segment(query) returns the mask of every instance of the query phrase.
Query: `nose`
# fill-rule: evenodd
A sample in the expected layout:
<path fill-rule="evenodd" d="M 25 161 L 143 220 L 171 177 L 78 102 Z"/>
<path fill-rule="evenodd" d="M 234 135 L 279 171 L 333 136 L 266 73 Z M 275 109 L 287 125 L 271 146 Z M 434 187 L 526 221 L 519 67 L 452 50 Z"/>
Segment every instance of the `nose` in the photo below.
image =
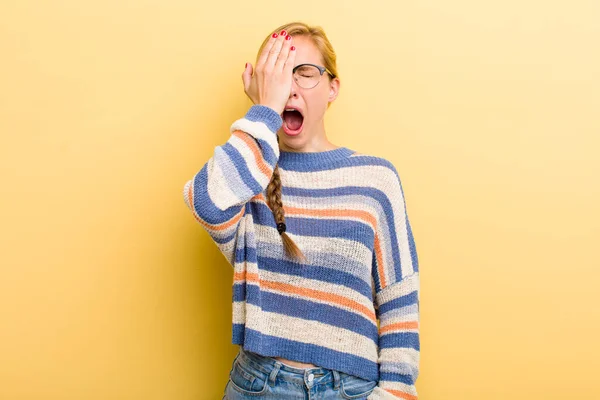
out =
<path fill-rule="evenodd" d="M 290 94 L 289 98 L 297 98 L 298 86 L 295 80 L 296 79 L 292 79 L 292 83 L 291 87 Z"/>

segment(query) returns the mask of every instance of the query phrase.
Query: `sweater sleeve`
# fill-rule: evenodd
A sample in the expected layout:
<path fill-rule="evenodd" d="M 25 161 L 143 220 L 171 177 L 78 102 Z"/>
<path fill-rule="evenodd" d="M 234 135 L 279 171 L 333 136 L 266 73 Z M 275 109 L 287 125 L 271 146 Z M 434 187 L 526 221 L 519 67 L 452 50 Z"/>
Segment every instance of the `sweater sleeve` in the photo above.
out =
<path fill-rule="evenodd" d="M 185 183 L 183 193 L 185 203 L 201 226 L 206 230 L 228 261 L 233 265 L 235 256 L 235 241 L 237 229 L 244 216 L 247 202 L 266 188 L 270 180 L 279 157 L 279 149 L 276 133 L 283 123 L 279 114 L 271 108 L 260 105 L 253 105 L 243 117 L 232 124 L 230 130 L 231 135 L 224 144 L 216 147 L 212 156 L 192 178 Z"/>
<path fill-rule="evenodd" d="M 415 384 L 419 371 L 420 346 L 419 325 L 419 295 L 420 291 L 418 261 L 415 244 L 407 214 L 402 187 L 396 169 L 390 164 L 391 172 L 385 174 L 386 183 L 382 189 L 385 193 L 382 208 L 384 212 L 379 221 L 375 239 L 379 244 L 373 263 L 373 280 L 375 284 L 375 295 L 374 304 L 379 323 L 379 351 L 378 355 L 379 373 L 379 381 L 372 393 L 368 396 L 368 400 L 417 400 L 417 392 Z"/>

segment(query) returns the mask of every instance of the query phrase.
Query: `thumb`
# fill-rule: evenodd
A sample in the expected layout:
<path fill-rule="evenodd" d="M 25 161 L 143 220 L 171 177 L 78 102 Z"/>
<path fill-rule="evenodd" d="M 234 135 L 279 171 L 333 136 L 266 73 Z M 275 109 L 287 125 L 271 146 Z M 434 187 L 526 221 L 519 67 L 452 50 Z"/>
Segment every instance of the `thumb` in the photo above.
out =
<path fill-rule="evenodd" d="M 247 89 L 249 87 L 251 80 L 253 69 L 252 64 L 250 63 L 246 63 L 245 69 L 243 73 L 242 74 L 242 79 L 244 86 Z"/>

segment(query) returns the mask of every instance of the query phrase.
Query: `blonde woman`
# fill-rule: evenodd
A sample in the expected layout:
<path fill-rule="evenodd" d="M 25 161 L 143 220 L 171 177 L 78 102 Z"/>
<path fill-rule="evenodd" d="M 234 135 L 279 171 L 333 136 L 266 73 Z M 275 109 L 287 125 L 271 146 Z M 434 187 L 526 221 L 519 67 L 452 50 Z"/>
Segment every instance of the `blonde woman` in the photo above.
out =
<path fill-rule="evenodd" d="M 280 27 L 266 38 L 259 50 L 255 67 L 248 63 L 242 75 L 245 92 L 254 103 L 244 117 L 234 122 L 227 142 L 215 148 L 213 155 L 184 187 L 184 199 L 196 219 L 209 234 L 233 268 L 233 316 L 232 343 L 240 346 L 232 366 L 223 399 L 418 399 L 415 384 L 419 369 L 419 280 L 418 261 L 399 176 L 393 164 L 385 159 L 360 153 L 330 142 L 325 132 L 324 115 L 338 95 L 340 84 L 333 47 L 322 29 L 295 22 Z"/>

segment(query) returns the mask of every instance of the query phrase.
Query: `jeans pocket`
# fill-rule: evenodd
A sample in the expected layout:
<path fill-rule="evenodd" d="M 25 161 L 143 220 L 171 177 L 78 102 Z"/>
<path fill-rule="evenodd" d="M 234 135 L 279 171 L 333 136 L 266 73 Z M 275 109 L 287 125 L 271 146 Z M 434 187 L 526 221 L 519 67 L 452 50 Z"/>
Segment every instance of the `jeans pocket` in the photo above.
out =
<path fill-rule="evenodd" d="M 238 357 L 234 362 L 233 368 L 232 368 L 229 380 L 233 389 L 245 395 L 256 396 L 266 393 L 269 387 L 268 382 L 268 376 L 262 372 L 245 363 Z"/>
<path fill-rule="evenodd" d="M 344 399 L 362 399 L 369 395 L 374 389 L 377 385 L 377 381 L 372 381 L 348 374 L 340 372 L 341 383 L 340 388 L 340 393 Z"/>

